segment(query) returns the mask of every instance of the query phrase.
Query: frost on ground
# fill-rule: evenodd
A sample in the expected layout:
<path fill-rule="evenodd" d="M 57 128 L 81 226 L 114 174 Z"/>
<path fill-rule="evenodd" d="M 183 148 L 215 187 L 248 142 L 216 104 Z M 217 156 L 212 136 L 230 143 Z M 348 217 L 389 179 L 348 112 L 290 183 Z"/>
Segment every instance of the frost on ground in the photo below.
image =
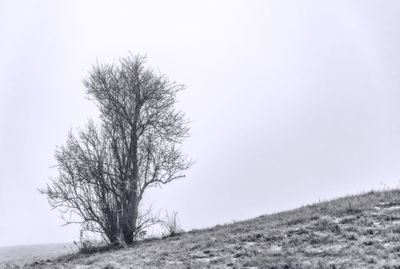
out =
<path fill-rule="evenodd" d="M 163 239 L 146 240 L 128 248 L 89 255 L 79 254 L 64 256 L 54 260 L 40 261 L 22 268 L 400 268 L 400 189 L 391 191 L 375 192 L 320 203 L 285 212 L 263 216 L 246 221 L 217 226 L 209 229 L 192 231 L 176 236 Z"/>

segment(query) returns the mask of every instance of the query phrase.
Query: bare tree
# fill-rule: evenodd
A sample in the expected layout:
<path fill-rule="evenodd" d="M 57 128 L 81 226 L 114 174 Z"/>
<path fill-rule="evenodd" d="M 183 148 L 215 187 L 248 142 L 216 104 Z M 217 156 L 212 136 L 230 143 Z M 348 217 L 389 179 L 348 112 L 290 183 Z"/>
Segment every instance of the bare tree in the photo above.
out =
<path fill-rule="evenodd" d="M 185 87 L 169 80 L 166 76 L 155 73 L 144 66 L 146 58 L 139 56 L 129 56 L 120 60 L 117 64 L 98 64 L 94 66 L 84 82 L 89 98 L 96 103 L 100 111 L 101 124 L 97 125 L 90 120 L 85 129 L 78 131 L 77 136 L 70 132 L 66 145 L 59 147 L 55 154 L 59 175 L 41 192 L 47 195 L 51 207 L 62 209 L 66 223 L 81 223 L 85 229 L 101 233 L 110 244 L 120 243 L 129 244 L 133 243 L 137 234 L 150 222 L 149 212 L 140 210 L 140 206 L 145 190 L 150 187 L 165 184 L 184 176 L 183 172 L 192 164 L 180 150 L 180 145 L 188 135 L 188 124 L 183 113 L 175 109 L 176 94 Z M 71 219 L 74 213 L 81 217 L 77 220 Z"/>

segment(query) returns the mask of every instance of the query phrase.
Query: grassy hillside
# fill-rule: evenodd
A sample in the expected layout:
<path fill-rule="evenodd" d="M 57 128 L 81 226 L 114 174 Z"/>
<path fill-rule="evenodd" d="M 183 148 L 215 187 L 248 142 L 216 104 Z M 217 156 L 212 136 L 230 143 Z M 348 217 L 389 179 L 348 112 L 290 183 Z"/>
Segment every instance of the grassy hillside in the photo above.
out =
<path fill-rule="evenodd" d="M 400 189 L 391 191 L 373 192 L 338 199 L 302 207 L 294 210 L 258 217 L 250 220 L 217 226 L 209 229 L 189 231 L 178 236 L 161 239 L 148 240 L 129 248 L 88 255 L 79 254 L 60 257 L 59 259 L 32 264 L 25 268 L 400 268 Z"/>

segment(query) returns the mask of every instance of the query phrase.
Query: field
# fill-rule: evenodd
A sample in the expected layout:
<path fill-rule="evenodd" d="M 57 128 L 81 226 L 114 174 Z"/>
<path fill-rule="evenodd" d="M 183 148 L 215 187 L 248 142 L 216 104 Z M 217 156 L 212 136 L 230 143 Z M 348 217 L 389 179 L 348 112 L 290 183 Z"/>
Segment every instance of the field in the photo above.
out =
<path fill-rule="evenodd" d="M 71 254 L 53 258 L 46 258 L 20 267 L 23 268 L 159 268 L 400 268 L 400 189 L 356 195 L 319 203 L 284 212 L 261 216 L 250 220 L 221 225 L 202 230 L 194 230 L 175 236 L 162 239 L 149 239 L 127 248 L 92 254 Z M 14 268 L 10 264 L 7 268 Z"/>
<path fill-rule="evenodd" d="M 24 264 L 42 260 L 53 259 L 59 256 L 64 255 L 70 254 L 76 252 L 76 246 L 71 243 L 60 243 L 58 244 L 50 244 L 30 245 L 7 247 L 0 247 L 0 268 L 7 267 L 11 267 L 11 268 L 24 265 Z"/>

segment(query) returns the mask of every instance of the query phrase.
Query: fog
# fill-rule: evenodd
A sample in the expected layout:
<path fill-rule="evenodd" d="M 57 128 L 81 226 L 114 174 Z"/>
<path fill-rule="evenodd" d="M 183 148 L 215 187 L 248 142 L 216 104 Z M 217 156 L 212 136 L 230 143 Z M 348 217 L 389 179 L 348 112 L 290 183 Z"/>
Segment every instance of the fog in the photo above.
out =
<path fill-rule="evenodd" d="M 36 190 L 49 183 L 49 176 L 56 176 L 54 150 L 65 142 L 68 131 L 84 125 L 88 119 L 98 117 L 95 105 L 86 98 L 82 80 L 95 62 L 114 62 L 130 53 L 148 55 L 148 66 L 187 86 L 180 95 L 178 106 L 191 120 L 191 137 L 185 141 L 184 150 L 196 163 L 186 172 L 186 177 L 146 194 L 145 203 L 156 209 L 176 211 L 184 229 L 200 228 L 258 216 L 348 194 L 399 186 L 400 175 L 400 60 L 400 4 L 396 1 L 170 1 L 40 1 L 2 1 L 0 7 L 0 246 L 38 243 L 69 242 L 78 239 L 79 225 L 63 227 L 57 210 L 51 211 L 45 197 Z"/>

